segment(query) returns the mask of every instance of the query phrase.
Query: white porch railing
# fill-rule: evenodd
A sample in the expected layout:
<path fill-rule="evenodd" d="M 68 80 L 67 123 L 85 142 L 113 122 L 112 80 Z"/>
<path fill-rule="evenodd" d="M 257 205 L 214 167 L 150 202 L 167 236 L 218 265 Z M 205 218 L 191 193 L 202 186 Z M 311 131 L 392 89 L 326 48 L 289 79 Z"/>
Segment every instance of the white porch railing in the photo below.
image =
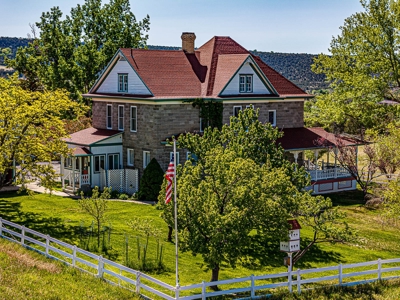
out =
<path fill-rule="evenodd" d="M 311 176 L 311 180 L 313 181 L 331 179 L 348 177 L 352 176 L 351 175 L 349 171 L 342 167 L 332 167 L 334 168 L 319 169 L 315 169 L 307 170 L 307 171 Z"/>
<path fill-rule="evenodd" d="M 20 244 L 25 247 L 33 249 L 47 256 L 64 262 L 73 267 L 78 268 L 93 275 L 147 297 L 158 297 L 169 300 L 181 300 L 204 299 L 210 297 L 237 294 L 237 299 L 249 299 L 264 298 L 274 292 L 275 288 L 286 287 L 290 292 L 295 291 L 299 292 L 321 286 L 319 282 L 323 282 L 327 285 L 356 285 L 383 279 L 400 278 L 400 258 L 387 259 L 383 260 L 379 259 L 372 261 L 349 264 L 341 264 L 334 266 L 285 272 L 272 274 L 256 275 L 212 282 L 205 282 L 184 286 L 175 287 L 141 272 L 119 264 L 59 240 L 12 222 L 0 218 L 0 237 Z M 207 291 L 207 287 L 218 285 L 221 290 L 217 291 Z"/>

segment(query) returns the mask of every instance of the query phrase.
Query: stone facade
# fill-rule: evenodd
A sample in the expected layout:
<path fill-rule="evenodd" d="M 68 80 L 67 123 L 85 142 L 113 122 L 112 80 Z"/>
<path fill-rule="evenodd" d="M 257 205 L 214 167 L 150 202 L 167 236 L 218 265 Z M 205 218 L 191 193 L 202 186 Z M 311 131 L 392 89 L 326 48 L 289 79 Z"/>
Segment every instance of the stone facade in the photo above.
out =
<path fill-rule="evenodd" d="M 286 101 L 264 103 L 260 103 L 254 102 L 252 105 L 254 109 L 259 109 L 259 118 L 260 122 L 264 123 L 268 121 L 268 110 L 276 110 L 276 126 L 279 128 L 296 128 L 304 126 L 304 101 L 296 101 L 284 100 Z M 244 110 L 249 103 L 243 104 L 238 103 L 234 104 L 228 103 L 230 104 L 224 104 L 223 117 L 223 123 L 229 123 L 229 119 L 233 114 L 233 106 L 241 106 Z"/>
<path fill-rule="evenodd" d="M 114 102 L 107 102 L 93 101 L 93 127 L 102 129 L 106 129 L 106 108 L 108 104 L 112 106 L 112 130 L 118 130 L 118 106 L 123 105 L 124 109 L 123 161 L 124 168 L 130 168 L 127 164 L 127 149 L 134 149 L 134 168 L 138 168 L 141 175 L 143 171 L 143 151 L 150 151 L 150 159 L 156 158 L 163 169 L 166 170 L 170 159 L 170 153 L 174 149 L 161 143 L 173 135 L 177 135 L 181 133 L 199 131 L 200 127 L 199 113 L 199 109 L 193 107 L 190 103 L 180 104 L 158 104 L 160 105 Z M 260 121 L 264 123 L 267 121 L 269 110 L 276 110 L 277 127 L 282 128 L 303 127 L 303 101 L 285 101 L 283 102 L 257 103 L 254 104 L 255 109 L 260 109 Z M 232 104 L 228 103 L 223 105 L 223 123 L 228 123 L 230 118 L 233 114 L 233 106 L 241 105 L 244 110 L 248 104 Z M 137 132 L 130 132 L 130 107 L 134 105 L 137 109 Z M 178 149 L 179 155 L 179 161 L 182 165 L 186 160 L 187 154 L 187 150 L 183 149 Z"/>

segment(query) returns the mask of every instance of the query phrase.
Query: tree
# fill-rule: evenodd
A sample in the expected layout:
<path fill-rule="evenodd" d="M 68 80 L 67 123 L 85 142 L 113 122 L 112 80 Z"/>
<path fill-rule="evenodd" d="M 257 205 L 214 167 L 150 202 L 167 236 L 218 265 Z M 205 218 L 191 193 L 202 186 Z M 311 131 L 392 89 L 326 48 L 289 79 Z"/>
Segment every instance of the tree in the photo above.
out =
<path fill-rule="evenodd" d="M 49 164 L 43 164 L 38 162 L 51 162 L 58 154 L 67 155 L 68 151 L 67 145 L 60 139 L 67 135 L 61 118 L 66 112 L 77 109 L 77 104 L 69 100 L 66 92 L 60 90 L 52 91 L 39 91 L 33 92 L 22 89 L 17 73 L 8 79 L 0 78 L 0 190 L 3 186 L 14 182 L 24 184 L 29 181 L 29 177 L 35 177 L 42 181 L 43 186 L 51 189 L 57 175 Z"/>
<path fill-rule="evenodd" d="M 97 239 L 98 249 L 100 249 L 100 243 L 101 227 L 105 220 L 105 215 L 107 208 L 107 200 L 111 198 L 111 188 L 105 188 L 101 195 L 97 186 L 92 190 L 92 195 L 89 197 L 85 197 L 83 192 L 81 192 L 81 198 L 79 202 L 81 209 L 90 215 L 94 220 L 96 224 L 97 230 Z"/>
<path fill-rule="evenodd" d="M 360 0 L 365 11 L 354 14 L 346 19 L 339 36 L 333 38 L 330 49 L 331 55 L 320 54 L 312 67 L 314 72 L 326 75 L 332 92 L 328 94 L 318 96 L 316 102 L 312 104 L 306 116 L 306 125 L 322 125 L 335 130 L 358 133 L 363 129 L 385 127 L 388 121 L 398 118 L 399 112 L 396 106 L 378 104 L 384 99 L 390 99 L 400 103 L 400 55 L 397 50 L 400 45 L 399 38 L 400 20 L 398 16 L 400 12 L 400 1 L 394 0 Z"/>
<path fill-rule="evenodd" d="M 272 128 L 270 124 L 263 124 L 258 121 L 258 115 L 252 108 L 239 113 L 239 118 L 232 117 L 229 125 L 223 125 L 222 130 L 206 128 L 203 136 L 188 133 L 179 137 L 178 142 L 179 147 L 186 148 L 196 155 L 197 159 L 185 163 L 184 167 L 177 170 L 178 226 L 180 246 L 183 251 L 191 251 L 194 255 L 200 254 L 208 268 L 212 271 L 211 281 L 217 281 L 221 266 L 224 262 L 234 267 L 240 259 L 248 255 L 248 249 L 254 246 L 254 239 L 260 238 L 270 241 L 276 241 L 287 238 L 288 219 L 299 215 L 305 207 L 317 207 L 316 201 L 321 201 L 303 190 L 310 183 L 304 169 L 294 165 L 284 159 L 282 148 L 276 144 L 276 139 L 282 134 L 276 129 Z M 171 229 L 174 224 L 174 206 L 163 202 L 166 183 L 164 179 L 163 189 L 159 196 L 159 206 L 163 209 L 162 216 Z M 253 256 L 265 256 L 266 246 L 252 249 Z M 331 214 L 332 218 L 321 218 L 320 225 L 334 220 L 339 215 Z M 331 210 L 330 200 L 326 200 L 324 209 Z M 306 213 L 305 218 L 315 218 L 315 210 L 314 214 Z"/>
<path fill-rule="evenodd" d="M 84 4 L 71 9 L 71 13 L 64 18 L 59 7 L 54 7 L 48 12 L 42 14 L 41 19 L 36 25 L 40 33 L 27 47 L 23 47 L 18 50 L 15 59 L 7 60 L 7 64 L 26 76 L 29 88 L 35 90 L 44 86 L 48 89 L 53 90 L 62 87 L 68 91 L 73 99 L 80 99 L 82 93 L 86 93 L 94 83 L 99 74 L 105 67 L 119 48 L 137 47 L 141 48 L 145 47 L 148 36 L 143 34 L 149 30 L 149 16 L 138 22 L 130 9 L 130 4 L 128 0 L 112 0 L 107 4 L 101 6 L 101 0 L 85 0 Z"/>
<path fill-rule="evenodd" d="M 140 183 L 138 194 L 138 198 L 141 200 L 153 201 L 157 201 L 158 195 L 159 195 L 162 183 L 163 183 L 164 173 L 161 167 L 154 157 L 147 166 L 144 171 Z"/>

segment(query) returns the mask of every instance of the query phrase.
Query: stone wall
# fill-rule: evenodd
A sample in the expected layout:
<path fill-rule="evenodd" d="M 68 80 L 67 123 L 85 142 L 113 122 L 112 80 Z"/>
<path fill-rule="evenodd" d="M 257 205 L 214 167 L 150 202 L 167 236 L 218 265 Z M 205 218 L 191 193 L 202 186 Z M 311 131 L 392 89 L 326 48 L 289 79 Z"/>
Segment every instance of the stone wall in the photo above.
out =
<path fill-rule="evenodd" d="M 300 101 L 294 101 L 286 100 L 281 102 L 259 103 L 252 103 L 254 109 L 259 109 L 259 118 L 260 122 L 264 123 L 268 121 L 268 110 L 276 110 L 276 122 L 278 128 L 289 128 L 304 127 L 304 102 Z M 242 109 L 245 109 L 247 104 L 228 104 L 224 103 L 223 119 L 223 123 L 229 123 L 230 116 L 233 116 L 233 106 L 242 106 Z"/>

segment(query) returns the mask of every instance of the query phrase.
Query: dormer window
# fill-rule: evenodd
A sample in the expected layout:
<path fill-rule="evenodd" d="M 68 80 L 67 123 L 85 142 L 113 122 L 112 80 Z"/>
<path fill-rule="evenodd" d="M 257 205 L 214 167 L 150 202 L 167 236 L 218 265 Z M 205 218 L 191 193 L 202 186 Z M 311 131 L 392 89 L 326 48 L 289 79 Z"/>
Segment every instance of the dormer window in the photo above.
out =
<path fill-rule="evenodd" d="M 239 92 L 242 93 L 251 93 L 253 90 L 253 75 L 245 74 L 241 74 L 243 75 L 239 75 Z"/>
<path fill-rule="evenodd" d="M 119 73 L 118 76 L 118 92 L 128 92 L 128 74 L 123 74 Z"/>

